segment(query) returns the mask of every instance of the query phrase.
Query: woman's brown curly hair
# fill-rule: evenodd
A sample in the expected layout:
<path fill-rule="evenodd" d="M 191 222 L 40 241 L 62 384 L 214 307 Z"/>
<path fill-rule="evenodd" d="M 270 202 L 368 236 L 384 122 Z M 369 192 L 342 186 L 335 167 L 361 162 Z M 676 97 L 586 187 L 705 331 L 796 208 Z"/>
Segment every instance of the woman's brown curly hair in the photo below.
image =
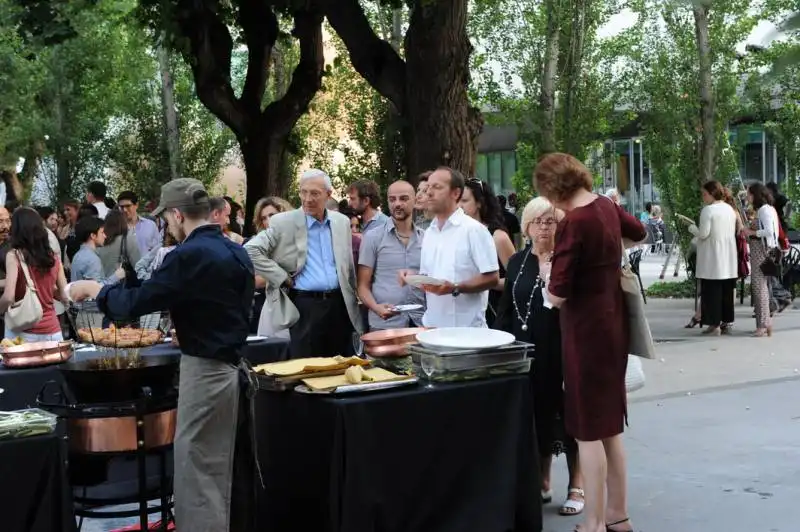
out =
<path fill-rule="evenodd" d="M 592 192 L 593 180 L 592 175 L 585 165 L 573 156 L 565 153 L 550 153 L 541 157 L 534 171 L 533 181 L 538 194 L 555 203 L 561 203 L 573 197 L 579 189 L 583 189 Z"/>

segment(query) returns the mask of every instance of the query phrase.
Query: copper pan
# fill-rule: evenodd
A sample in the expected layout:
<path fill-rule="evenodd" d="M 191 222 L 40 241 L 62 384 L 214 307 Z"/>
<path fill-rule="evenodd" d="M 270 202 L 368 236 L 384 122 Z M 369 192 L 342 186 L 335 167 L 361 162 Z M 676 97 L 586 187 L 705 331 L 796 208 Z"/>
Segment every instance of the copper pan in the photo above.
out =
<path fill-rule="evenodd" d="M 71 358 L 73 353 L 71 341 L 45 341 L 41 342 L 32 342 L 1 348 L 0 351 L 4 365 L 11 368 L 36 367 L 44 366 L 64 362 Z"/>
<path fill-rule="evenodd" d="M 123 417 L 89 418 L 67 418 L 67 427 L 70 449 L 77 452 L 92 453 L 133 451 L 141 446 L 148 449 L 164 446 L 173 443 L 176 426 L 177 409 L 173 409 L 150 414 L 144 416 L 144 428 L 145 440 L 140 442 L 137 438 L 137 421 L 135 416 Z"/>
<path fill-rule="evenodd" d="M 399 345 L 403 346 L 412 343 L 416 343 L 416 335 L 421 332 L 427 330 L 427 328 L 419 327 L 417 328 L 410 328 L 390 329 L 370 332 L 361 336 L 361 340 L 364 342 L 366 350 L 372 347 L 379 347 L 391 345 Z"/>
<path fill-rule="evenodd" d="M 389 345 L 365 347 L 365 353 L 374 358 L 386 358 L 403 357 L 408 355 L 406 348 L 406 344 L 402 344 L 398 345 Z"/>

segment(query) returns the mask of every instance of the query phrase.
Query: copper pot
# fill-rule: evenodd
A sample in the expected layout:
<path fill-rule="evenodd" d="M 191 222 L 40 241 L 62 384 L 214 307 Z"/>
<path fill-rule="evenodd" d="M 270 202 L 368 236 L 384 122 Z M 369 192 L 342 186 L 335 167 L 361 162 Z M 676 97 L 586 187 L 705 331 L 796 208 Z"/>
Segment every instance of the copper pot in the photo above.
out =
<path fill-rule="evenodd" d="M 2 348 L 0 351 L 4 365 L 11 368 L 34 367 L 44 366 L 68 361 L 73 356 L 72 341 L 44 341 L 42 342 L 31 342 Z"/>
<path fill-rule="evenodd" d="M 89 418 L 67 418 L 67 424 L 70 450 L 83 453 L 92 453 L 133 451 L 141 447 L 148 449 L 164 446 L 173 443 L 176 429 L 177 409 L 172 409 L 145 415 L 143 420 L 145 437 L 143 441 L 137 439 L 137 421 L 135 416 L 123 417 Z"/>
<path fill-rule="evenodd" d="M 374 347 L 380 347 L 392 345 L 396 345 L 403 346 L 417 342 L 416 335 L 421 332 L 427 330 L 427 328 L 420 327 L 418 328 L 412 328 L 390 329 L 372 332 L 362 335 L 361 339 L 364 343 L 366 350 Z"/>
<path fill-rule="evenodd" d="M 365 347 L 365 353 L 374 358 L 404 357 L 408 355 L 406 349 L 406 344 L 401 344 L 399 345 L 389 345 Z"/>

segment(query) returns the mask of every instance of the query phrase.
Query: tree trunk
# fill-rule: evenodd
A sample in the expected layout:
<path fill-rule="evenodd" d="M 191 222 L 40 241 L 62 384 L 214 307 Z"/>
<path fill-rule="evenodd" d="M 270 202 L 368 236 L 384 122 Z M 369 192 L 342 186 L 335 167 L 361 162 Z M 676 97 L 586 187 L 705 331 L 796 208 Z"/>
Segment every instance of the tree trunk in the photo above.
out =
<path fill-rule="evenodd" d="M 483 127 L 483 119 L 478 109 L 470 106 L 467 91 L 469 80 L 469 59 L 472 49 L 467 33 L 468 0 L 429 1 L 417 0 L 412 8 L 409 27 L 405 39 L 405 46 L 407 71 L 405 89 L 405 117 L 409 130 L 407 151 L 409 175 L 413 176 L 441 165 L 446 165 L 461 171 L 468 176 L 474 175 L 478 137 Z"/>
<path fill-rule="evenodd" d="M 6 186 L 6 202 L 16 202 L 21 204 L 24 199 L 24 189 L 18 177 L 16 167 L 10 166 L 9 167 L 0 169 L 0 179 L 2 179 Z"/>
<path fill-rule="evenodd" d="M 178 119 L 174 96 L 174 85 L 170 62 L 170 54 L 168 49 L 160 43 L 156 46 L 161 82 L 161 92 L 162 108 L 166 141 L 170 170 L 170 179 L 176 179 L 180 177 L 180 154 L 181 150 Z"/>
<path fill-rule="evenodd" d="M 245 232 L 248 236 L 252 230 L 250 222 L 253 218 L 255 206 L 259 199 L 265 196 L 275 196 L 286 198 L 290 181 L 277 179 L 264 179 L 264 176 L 276 176 L 280 174 L 286 157 L 286 148 L 289 135 L 287 134 L 277 138 L 270 138 L 267 132 L 261 131 L 253 131 L 245 139 L 239 139 L 243 159 L 246 171 L 246 183 L 245 214 L 246 223 Z"/>
<path fill-rule="evenodd" d="M 565 60 L 565 72 L 563 82 L 563 125 L 562 129 L 563 135 L 562 142 L 564 151 L 581 159 L 582 154 L 578 153 L 580 149 L 580 137 L 573 132 L 579 127 L 574 122 L 576 100 L 579 80 L 582 75 L 583 64 L 585 24 L 586 0 L 574 0 L 570 34 L 570 41 Z"/>
<path fill-rule="evenodd" d="M 699 151 L 700 173 L 699 177 L 701 183 L 714 179 L 716 161 L 713 87 L 711 67 L 711 55 L 708 20 L 709 5 L 695 4 L 693 8 L 695 23 L 695 32 L 699 63 L 700 113 L 700 141 Z"/>
<path fill-rule="evenodd" d="M 540 154 L 556 152 L 555 101 L 555 91 L 559 52 L 559 35 L 560 31 L 557 8 L 558 0 L 546 0 L 545 8 L 547 15 L 547 25 L 540 100 L 542 117 L 541 122 L 541 137 Z"/>

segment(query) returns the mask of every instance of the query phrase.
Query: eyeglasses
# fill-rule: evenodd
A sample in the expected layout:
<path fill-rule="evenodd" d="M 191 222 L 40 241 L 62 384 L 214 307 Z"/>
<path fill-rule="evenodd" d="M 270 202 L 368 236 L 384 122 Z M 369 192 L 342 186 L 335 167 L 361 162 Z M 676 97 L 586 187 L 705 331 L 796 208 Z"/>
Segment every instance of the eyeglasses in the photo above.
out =
<path fill-rule="evenodd" d="M 548 227 L 557 224 L 556 220 L 552 219 L 536 219 L 531 222 L 531 224 Z"/>

